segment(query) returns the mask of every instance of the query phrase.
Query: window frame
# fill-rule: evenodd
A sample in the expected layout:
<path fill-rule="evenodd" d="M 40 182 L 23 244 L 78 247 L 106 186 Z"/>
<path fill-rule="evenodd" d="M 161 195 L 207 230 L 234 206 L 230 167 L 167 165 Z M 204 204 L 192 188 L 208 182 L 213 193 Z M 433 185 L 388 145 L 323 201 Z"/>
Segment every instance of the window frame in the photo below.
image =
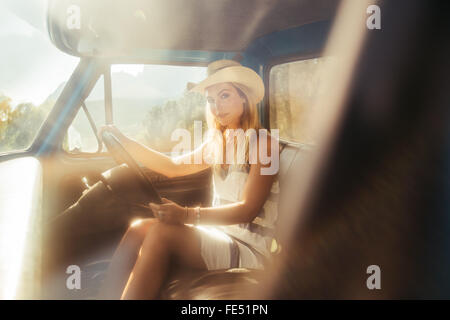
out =
<path fill-rule="evenodd" d="M 110 107 L 110 111 L 112 112 L 112 104 L 110 104 L 108 107 L 106 102 L 107 89 L 105 85 L 107 77 L 106 75 L 110 70 L 110 64 L 106 64 L 103 68 L 102 72 L 99 73 L 94 82 L 88 93 L 82 99 L 77 107 L 71 120 L 64 132 L 63 137 L 59 146 L 60 151 L 66 156 L 72 158 L 78 159 L 89 158 L 93 158 L 104 157 L 108 156 L 109 152 L 102 144 L 101 148 L 99 145 L 96 152 L 82 152 L 72 153 L 64 149 L 63 145 L 65 137 L 70 126 L 74 121 L 79 112 L 83 112 L 85 115 L 87 121 L 90 122 L 86 113 L 83 107 L 84 104 L 89 112 L 89 110 L 86 104 L 86 100 L 94 89 L 99 81 L 103 81 L 104 89 L 104 108 L 105 124 L 106 120 L 107 108 Z M 96 135 L 97 140 L 98 142 L 98 137 L 96 132 L 93 133 Z M 91 124 L 90 127 L 92 129 Z M 108 92 L 111 93 L 111 91 Z"/>
<path fill-rule="evenodd" d="M 52 109 L 40 129 L 29 151 L 30 154 L 39 155 L 56 152 L 68 155 L 63 148 L 63 142 L 66 132 L 81 108 L 81 105 L 89 94 L 103 73 L 104 65 L 97 60 L 90 58 L 82 58 L 79 62 L 66 84 Z"/>
<path fill-rule="evenodd" d="M 63 143 L 64 145 L 64 138 L 62 143 L 61 150 L 68 156 L 78 158 L 76 157 L 97 156 L 102 156 L 108 153 L 107 149 L 102 145 L 99 144 L 100 141 L 98 136 L 96 132 L 94 132 L 97 142 L 97 151 L 93 152 L 86 152 L 82 151 L 75 153 L 73 153 L 65 149 L 64 148 Z M 75 116 L 67 129 L 65 135 L 63 136 L 66 136 L 70 126 L 73 122 L 80 111 L 81 112 L 85 114 L 86 121 L 87 120 L 88 121 L 90 125 L 89 127 L 93 130 L 91 122 L 92 121 L 88 118 L 90 117 L 92 118 L 92 116 L 89 112 L 89 110 L 86 105 L 85 100 L 83 100 Z M 86 113 L 86 109 L 87 111 L 89 113 Z M 92 119 L 93 120 L 95 125 L 95 121 Z M 97 130 L 100 128 L 96 128 Z"/>

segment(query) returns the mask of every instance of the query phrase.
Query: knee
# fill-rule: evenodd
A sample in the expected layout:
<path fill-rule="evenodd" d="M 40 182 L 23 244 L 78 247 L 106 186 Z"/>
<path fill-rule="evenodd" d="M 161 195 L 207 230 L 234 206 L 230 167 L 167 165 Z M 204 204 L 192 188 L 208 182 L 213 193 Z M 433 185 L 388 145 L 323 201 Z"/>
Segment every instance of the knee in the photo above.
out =
<path fill-rule="evenodd" d="M 152 250 L 158 248 L 165 249 L 170 249 L 173 237 L 173 226 L 157 221 L 150 226 L 145 234 L 145 238 L 143 242 L 143 249 L 149 249 L 150 246 Z"/>
<path fill-rule="evenodd" d="M 136 241 L 140 243 L 143 241 L 151 226 L 157 222 L 157 220 L 152 218 L 150 219 L 139 220 L 131 224 L 129 228 L 127 230 L 125 236 L 127 238 L 131 240 L 129 241 Z"/>

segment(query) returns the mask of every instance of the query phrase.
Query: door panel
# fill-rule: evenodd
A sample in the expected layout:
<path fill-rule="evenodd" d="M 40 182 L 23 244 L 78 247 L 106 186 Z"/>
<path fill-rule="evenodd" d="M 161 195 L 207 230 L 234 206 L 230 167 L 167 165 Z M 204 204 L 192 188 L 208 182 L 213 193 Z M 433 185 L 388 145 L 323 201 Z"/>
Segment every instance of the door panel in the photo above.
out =
<path fill-rule="evenodd" d="M 0 163 L 0 176 L 2 180 L 0 187 L 0 280 L 1 286 L 0 299 L 33 299 L 39 288 L 39 282 L 31 280 L 39 277 L 39 269 L 42 256 L 40 244 L 41 236 L 40 232 L 42 207 L 42 168 L 40 163 L 35 157 L 22 157 Z"/>

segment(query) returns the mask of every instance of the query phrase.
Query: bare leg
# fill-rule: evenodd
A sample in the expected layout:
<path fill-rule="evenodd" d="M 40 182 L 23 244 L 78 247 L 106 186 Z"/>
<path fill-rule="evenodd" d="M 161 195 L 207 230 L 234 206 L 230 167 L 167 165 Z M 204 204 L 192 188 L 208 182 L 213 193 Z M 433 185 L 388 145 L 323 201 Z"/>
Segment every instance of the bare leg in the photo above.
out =
<path fill-rule="evenodd" d="M 143 219 L 140 223 L 130 227 L 125 234 L 114 254 L 101 290 L 99 299 L 119 299 L 128 279 L 131 271 L 136 262 L 137 256 L 147 233 L 152 224 L 156 223 L 156 219 L 151 218 L 149 219 Z"/>
<path fill-rule="evenodd" d="M 143 243 L 138 259 L 132 271 L 122 296 L 122 299 L 153 299 L 157 297 L 161 286 L 166 277 L 171 262 L 188 267 L 198 269 L 206 269 L 200 250 L 200 241 L 197 233 L 194 228 L 183 225 L 172 225 L 159 222 L 152 225 L 150 232 L 148 232 Z"/>

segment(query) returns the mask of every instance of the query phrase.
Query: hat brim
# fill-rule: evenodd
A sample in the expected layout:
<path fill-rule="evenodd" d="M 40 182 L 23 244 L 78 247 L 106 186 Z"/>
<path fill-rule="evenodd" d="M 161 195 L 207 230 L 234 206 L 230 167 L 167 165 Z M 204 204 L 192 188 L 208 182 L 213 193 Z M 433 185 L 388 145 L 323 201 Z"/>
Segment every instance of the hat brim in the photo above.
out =
<path fill-rule="evenodd" d="M 256 103 L 260 102 L 264 96 L 264 85 L 260 76 L 256 72 L 249 68 L 241 66 L 232 66 L 234 67 L 229 67 L 219 70 L 201 82 L 197 84 L 192 88 L 188 91 L 194 92 L 198 92 L 204 94 L 206 88 L 213 85 L 220 83 L 229 82 L 234 82 L 239 83 L 246 86 L 249 90 L 249 92 Z"/>

